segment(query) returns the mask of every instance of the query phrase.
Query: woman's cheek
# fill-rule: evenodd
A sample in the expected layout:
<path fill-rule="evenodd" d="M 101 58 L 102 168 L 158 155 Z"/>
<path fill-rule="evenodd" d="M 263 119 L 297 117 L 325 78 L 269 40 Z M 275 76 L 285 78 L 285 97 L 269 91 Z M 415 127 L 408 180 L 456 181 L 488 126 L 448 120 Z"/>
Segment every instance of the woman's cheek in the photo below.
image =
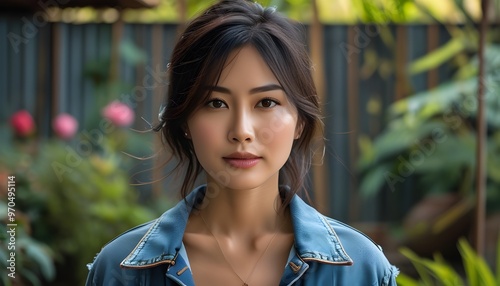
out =
<path fill-rule="evenodd" d="M 217 122 L 213 122 L 210 120 L 198 120 L 195 124 L 194 123 L 193 130 L 191 130 L 193 139 L 202 141 L 202 145 L 203 144 L 214 141 L 219 136 L 221 135 L 217 133 L 220 132 L 222 128 L 221 123 L 217 124 Z M 216 126 L 219 125 L 219 127 Z"/>
<path fill-rule="evenodd" d="M 295 130 L 296 124 L 296 120 L 293 115 L 288 113 L 283 112 L 276 114 L 271 118 L 267 118 L 263 127 L 259 129 L 260 137 L 261 141 L 266 144 L 284 144 L 288 141 L 293 141 Z"/>

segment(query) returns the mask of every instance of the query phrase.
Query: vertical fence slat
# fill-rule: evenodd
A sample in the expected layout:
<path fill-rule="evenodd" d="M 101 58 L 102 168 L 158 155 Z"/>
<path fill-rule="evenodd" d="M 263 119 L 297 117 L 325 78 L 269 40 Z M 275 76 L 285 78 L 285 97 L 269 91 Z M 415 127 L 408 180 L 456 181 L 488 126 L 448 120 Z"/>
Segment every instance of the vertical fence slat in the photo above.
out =
<path fill-rule="evenodd" d="M 8 77 L 8 51 L 11 47 L 10 40 L 8 36 L 9 32 L 8 23 L 8 19 L 6 18 L 0 17 L 0 38 L 5 40 L 5 44 L 0 45 L 0 64 L 0 73 L 0 121 L 2 122 L 7 119 L 10 114 L 14 109 L 10 106 L 11 96 L 9 96 L 7 87 Z"/>
<path fill-rule="evenodd" d="M 38 38 L 37 39 L 36 51 L 34 51 L 34 55 L 36 63 L 36 68 L 33 69 L 36 74 L 36 82 L 33 87 L 35 99 L 36 116 L 38 119 L 40 135 L 44 137 L 48 136 L 50 130 L 51 100 L 51 78 L 53 72 L 51 62 L 52 57 L 51 50 L 51 28 L 52 24 L 48 24 L 40 29 Z"/>
<path fill-rule="evenodd" d="M 6 82 L 7 92 L 8 96 L 11 97 L 11 105 L 15 110 L 23 108 L 27 110 L 28 106 L 23 105 L 21 93 L 22 88 L 21 79 L 22 78 L 21 61 L 23 54 L 24 48 L 24 44 L 20 44 L 7 50 L 8 58 L 7 57 L 8 75 L 8 79 L 10 79 Z M 10 21 L 9 30 L 12 34 L 21 37 L 23 36 L 21 28 L 23 23 L 18 19 Z M 33 110 L 28 110 L 31 112 Z"/>
<path fill-rule="evenodd" d="M 407 95 L 406 74 L 407 50 L 408 50 L 407 43 L 407 34 L 408 34 L 406 26 L 397 26 L 396 29 L 396 70 L 395 93 L 395 100 L 401 99 Z"/>
<path fill-rule="evenodd" d="M 82 68 L 85 69 L 89 64 L 98 60 L 97 53 L 98 53 L 99 45 L 97 39 L 99 24 L 86 24 L 83 35 L 83 62 Z M 96 96 L 94 87 L 91 79 L 87 77 L 86 78 L 82 78 L 83 84 L 82 94 L 83 100 L 82 104 L 83 108 L 82 120 L 81 120 L 84 129 L 88 124 L 92 117 L 96 112 L 96 102 L 95 98 Z"/>
<path fill-rule="evenodd" d="M 431 52 L 438 48 L 439 46 L 439 28 L 436 24 L 432 24 L 427 26 L 427 53 Z M 439 74 L 437 69 L 431 69 L 427 74 L 427 89 L 431 89 L 435 87 L 439 84 Z"/>
<path fill-rule="evenodd" d="M 414 60 L 426 55 L 428 51 L 427 44 L 428 37 L 427 36 L 427 27 L 422 25 L 413 25 L 411 26 L 407 26 L 407 30 L 408 36 L 406 40 L 406 44 L 408 53 L 407 57 L 403 63 L 407 63 Z M 409 91 L 412 93 L 423 91 L 427 88 L 427 73 L 423 72 L 423 73 L 413 75 L 410 79 L 411 86 Z M 406 94 L 405 96 L 410 95 Z"/>
<path fill-rule="evenodd" d="M 327 140 L 326 145 L 325 161 L 329 175 L 329 201 L 330 207 L 329 214 L 339 219 L 346 220 L 348 211 L 349 201 L 349 178 L 351 175 L 348 165 L 349 159 L 347 127 L 347 90 L 346 86 L 347 80 L 347 65 L 350 64 L 350 58 L 358 54 L 350 54 L 352 47 L 347 46 L 347 30 L 345 26 L 335 26 L 324 30 L 328 31 L 325 35 L 325 50 L 328 54 L 325 59 L 325 71 L 327 75 L 326 85 L 327 91 L 325 114 L 325 135 Z"/>
<path fill-rule="evenodd" d="M 349 207 L 349 221 L 358 221 L 360 209 L 359 208 L 360 203 L 358 191 L 357 176 L 355 171 L 358 158 L 358 153 L 359 119 L 360 114 L 359 109 L 359 72 L 360 74 L 359 64 L 360 60 L 358 55 L 356 56 L 352 56 L 351 61 L 347 66 L 347 82 L 348 116 L 349 146 L 349 154 L 350 160 L 348 166 L 353 174 L 350 178 L 350 185 L 349 192 L 351 196 Z M 348 27 L 348 34 L 347 41 L 350 46 L 356 46 L 355 38 L 356 32 L 352 27 Z"/>
<path fill-rule="evenodd" d="M 83 80 L 83 76 L 82 71 L 84 62 L 82 57 L 83 53 L 83 40 L 82 25 L 71 25 L 68 30 L 70 41 L 66 44 L 69 49 L 68 54 L 68 64 L 67 68 L 68 74 L 63 74 L 67 79 L 68 84 L 65 88 L 65 92 L 61 96 L 65 98 L 66 102 L 65 108 L 59 111 L 71 114 L 80 121 L 83 117 L 81 105 L 82 100 Z"/>

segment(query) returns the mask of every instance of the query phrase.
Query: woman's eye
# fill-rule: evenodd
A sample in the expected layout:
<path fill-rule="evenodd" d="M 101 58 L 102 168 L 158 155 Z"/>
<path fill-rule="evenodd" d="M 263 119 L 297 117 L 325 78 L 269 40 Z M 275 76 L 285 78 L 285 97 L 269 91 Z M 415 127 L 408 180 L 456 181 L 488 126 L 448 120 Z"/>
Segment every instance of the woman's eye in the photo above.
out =
<path fill-rule="evenodd" d="M 218 99 L 216 99 L 209 101 L 207 104 L 209 107 L 217 109 L 222 108 L 226 108 L 227 106 L 223 101 Z"/>
<path fill-rule="evenodd" d="M 264 99 L 260 101 L 257 106 L 260 107 L 266 108 L 270 108 L 276 106 L 278 103 L 275 101 L 271 99 Z"/>

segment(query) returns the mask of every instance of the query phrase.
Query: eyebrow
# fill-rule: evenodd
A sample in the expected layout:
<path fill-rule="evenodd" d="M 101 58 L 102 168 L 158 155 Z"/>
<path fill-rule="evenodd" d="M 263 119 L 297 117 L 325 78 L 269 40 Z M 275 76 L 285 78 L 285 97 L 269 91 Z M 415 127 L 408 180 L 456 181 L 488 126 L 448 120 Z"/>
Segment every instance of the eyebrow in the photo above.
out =
<path fill-rule="evenodd" d="M 250 94 L 252 94 L 270 91 L 277 90 L 283 90 L 283 89 L 280 85 L 276 84 L 267 84 L 269 85 L 265 85 L 253 88 L 250 90 Z M 208 86 L 208 89 L 218 92 L 227 94 L 231 94 L 231 92 L 228 88 L 220 86 Z"/>

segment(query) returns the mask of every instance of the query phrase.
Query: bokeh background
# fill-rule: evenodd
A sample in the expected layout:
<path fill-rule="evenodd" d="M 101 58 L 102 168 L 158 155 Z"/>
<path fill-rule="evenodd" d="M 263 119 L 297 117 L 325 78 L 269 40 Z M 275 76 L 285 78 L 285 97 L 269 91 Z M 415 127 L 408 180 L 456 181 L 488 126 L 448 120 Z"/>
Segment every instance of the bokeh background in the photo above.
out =
<path fill-rule="evenodd" d="M 323 109 L 326 145 L 319 144 L 309 183 L 311 196 L 316 207 L 325 214 L 359 228 L 383 247 L 390 261 L 401 269 L 398 285 L 500 285 L 498 236 L 500 226 L 500 0 L 488 0 L 488 15 L 483 17 L 480 0 L 315 0 L 260 0 L 299 22 L 314 65 L 314 73 Z M 165 178 L 170 168 L 158 134 L 148 131 L 155 123 L 164 100 L 167 81 L 165 71 L 178 33 L 188 20 L 213 2 L 204 0 L 23 0 L 3 0 L 0 4 L 0 202 L 0 266 L 0 280 L 3 285 L 83 285 L 87 272 L 86 266 L 105 243 L 126 229 L 154 219 L 178 201 L 178 174 Z M 471 246 L 475 243 L 477 110 L 479 61 L 480 21 L 486 17 L 485 73 L 483 77 L 486 115 L 486 225 L 482 233 L 485 249 L 477 253 Z M 15 175 L 16 279 L 8 278 L 8 179 Z"/>

